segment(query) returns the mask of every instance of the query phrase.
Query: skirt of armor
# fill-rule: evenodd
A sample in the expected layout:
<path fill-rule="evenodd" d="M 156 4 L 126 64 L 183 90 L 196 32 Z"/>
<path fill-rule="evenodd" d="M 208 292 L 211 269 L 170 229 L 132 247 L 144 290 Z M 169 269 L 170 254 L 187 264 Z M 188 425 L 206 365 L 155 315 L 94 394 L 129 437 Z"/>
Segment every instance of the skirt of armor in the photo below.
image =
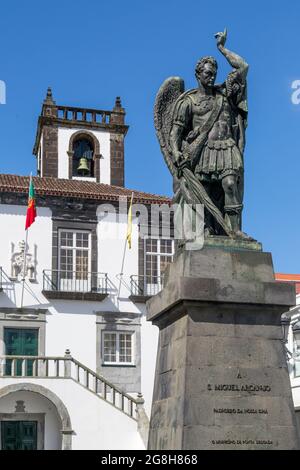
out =
<path fill-rule="evenodd" d="M 216 141 L 208 140 L 202 151 L 199 162 L 196 167 L 195 172 L 199 174 L 213 174 L 221 178 L 229 174 L 237 174 L 242 171 L 243 165 L 242 157 L 239 150 L 236 145 L 235 141 L 231 138 L 226 140 L 218 140 Z"/>

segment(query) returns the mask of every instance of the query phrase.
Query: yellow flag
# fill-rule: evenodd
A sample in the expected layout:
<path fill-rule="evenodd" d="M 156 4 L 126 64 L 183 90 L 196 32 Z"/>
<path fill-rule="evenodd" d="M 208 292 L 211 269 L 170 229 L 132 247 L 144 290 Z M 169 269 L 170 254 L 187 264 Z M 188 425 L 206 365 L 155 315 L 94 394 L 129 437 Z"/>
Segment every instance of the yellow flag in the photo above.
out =
<path fill-rule="evenodd" d="M 127 232 L 126 237 L 128 244 L 129 249 L 131 249 L 132 235 L 132 212 L 133 196 L 133 192 L 132 192 L 130 204 L 128 212 L 127 227 Z"/>

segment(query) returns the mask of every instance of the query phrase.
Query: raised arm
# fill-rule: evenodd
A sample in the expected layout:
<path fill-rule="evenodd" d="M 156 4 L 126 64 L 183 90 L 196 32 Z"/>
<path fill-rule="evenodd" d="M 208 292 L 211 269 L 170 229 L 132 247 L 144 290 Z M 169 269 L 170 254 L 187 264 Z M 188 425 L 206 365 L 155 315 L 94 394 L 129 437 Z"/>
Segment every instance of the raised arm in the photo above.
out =
<path fill-rule="evenodd" d="M 227 31 L 225 28 L 224 32 L 220 32 L 214 35 L 217 40 L 217 46 L 219 50 L 224 56 L 232 67 L 245 75 L 247 74 L 249 66 L 248 65 L 244 59 L 237 54 L 225 48 L 225 44 L 227 37 Z"/>

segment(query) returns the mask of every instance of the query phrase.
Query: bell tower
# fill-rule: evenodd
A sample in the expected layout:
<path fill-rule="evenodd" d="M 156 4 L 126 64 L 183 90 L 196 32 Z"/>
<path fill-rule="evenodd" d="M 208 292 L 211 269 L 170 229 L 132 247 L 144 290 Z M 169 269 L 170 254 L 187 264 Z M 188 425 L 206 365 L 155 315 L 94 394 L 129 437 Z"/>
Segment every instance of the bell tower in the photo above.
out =
<path fill-rule="evenodd" d="M 129 127 L 125 123 L 125 111 L 121 104 L 121 99 L 117 96 L 113 110 L 105 110 L 65 106 L 57 105 L 53 98 L 52 89 L 48 88 L 46 97 L 43 103 L 41 113 L 39 117 L 35 142 L 33 152 L 37 159 L 37 172 L 39 176 L 69 179 L 81 179 L 119 186 L 124 186 L 124 139 Z"/>

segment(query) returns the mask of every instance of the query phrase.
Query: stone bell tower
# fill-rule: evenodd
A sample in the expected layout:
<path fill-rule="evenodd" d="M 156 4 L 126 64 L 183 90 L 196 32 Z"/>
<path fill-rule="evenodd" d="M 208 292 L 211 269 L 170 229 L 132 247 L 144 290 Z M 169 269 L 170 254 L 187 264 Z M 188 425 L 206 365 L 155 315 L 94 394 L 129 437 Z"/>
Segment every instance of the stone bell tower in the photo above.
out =
<path fill-rule="evenodd" d="M 107 110 L 74 107 L 57 105 L 53 98 L 51 88 L 48 88 L 46 97 L 43 103 L 41 113 L 39 117 L 35 142 L 33 152 L 37 159 L 37 171 L 39 176 L 69 179 L 81 179 L 119 186 L 124 186 L 124 140 L 128 127 L 125 123 L 125 111 L 122 107 L 120 97 L 116 98 L 114 107 L 111 111 Z"/>

